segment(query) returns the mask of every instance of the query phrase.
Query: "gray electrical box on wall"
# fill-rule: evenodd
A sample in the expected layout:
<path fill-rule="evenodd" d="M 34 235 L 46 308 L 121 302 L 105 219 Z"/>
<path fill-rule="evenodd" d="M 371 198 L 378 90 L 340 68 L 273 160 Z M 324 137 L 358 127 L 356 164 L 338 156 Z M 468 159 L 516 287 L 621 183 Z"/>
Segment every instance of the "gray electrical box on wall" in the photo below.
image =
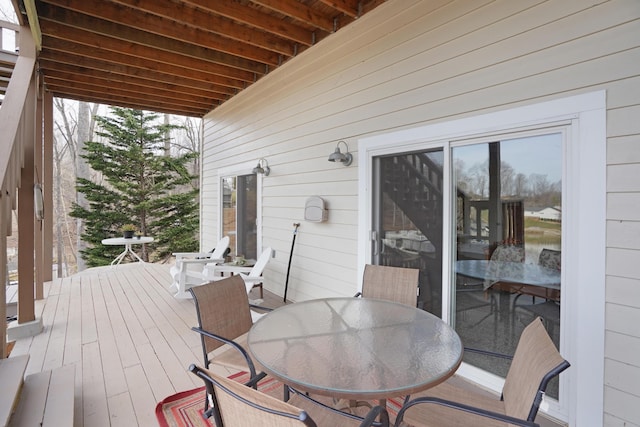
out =
<path fill-rule="evenodd" d="M 325 207 L 325 203 L 323 199 L 317 196 L 312 196 L 307 199 L 305 205 L 305 210 L 304 217 L 306 221 L 315 222 L 323 222 L 327 220 L 328 216 L 328 212 Z"/>

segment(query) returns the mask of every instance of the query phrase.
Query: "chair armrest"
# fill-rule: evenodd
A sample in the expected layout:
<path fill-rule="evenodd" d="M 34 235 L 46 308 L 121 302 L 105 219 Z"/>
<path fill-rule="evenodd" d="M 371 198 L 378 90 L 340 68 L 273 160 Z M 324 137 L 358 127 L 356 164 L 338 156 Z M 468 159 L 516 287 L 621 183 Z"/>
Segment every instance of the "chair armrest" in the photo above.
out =
<path fill-rule="evenodd" d="M 434 404 L 444 406 L 454 410 L 462 411 L 480 416 L 502 421 L 511 425 L 526 427 L 541 427 L 537 423 L 512 417 L 507 415 L 490 411 L 464 404 L 443 399 L 434 397 L 420 397 L 405 403 L 398 413 L 396 420 L 396 426 L 401 424 L 406 410 L 415 405 L 420 404 Z"/>
<path fill-rule="evenodd" d="M 209 264 L 216 260 L 214 260 L 206 258 L 196 258 L 192 259 L 191 258 L 187 259 L 184 259 L 180 260 L 180 264 L 183 265 L 204 264 Z"/>
<path fill-rule="evenodd" d="M 514 359 L 512 355 L 503 354 L 486 350 L 479 349 L 467 347 L 464 347 L 464 351 L 467 352 L 480 354 L 504 359 L 510 360 Z"/>
<path fill-rule="evenodd" d="M 220 272 L 230 272 L 235 274 L 242 273 L 249 273 L 252 269 L 253 267 L 246 266 L 224 265 L 214 265 L 216 266 L 212 266 L 212 271 L 213 273 Z"/>
<path fill-rule="evenodd" d="M 256 377 L 256 371 L 255 366 L 248 353 L 241 345 L 232 340 L 209 332 L 205 330 L 198 327 L 192 327 L 191 329 L 196 332 L 209 338 L 217 340 L 229 345 L 238 351 L 245 359 L 249 368 L 250 378 Z"/>
<path fill-rule="evenodd" d="M 259 283 L 264 281 L 264 278 L 261 276 L 248 276 L 243 274 L 242 277 L 245 282 L 250 283 Z"/>
<path fill-rule="evenodd" d="M 208 258 L 212 255 L 211 254 L 210 252 L 180 252 L 175 252 L 171 254 L 177 258 L 191 257 L 189 258 Z"/>
<path fill-rule="evenodd" d="M 273 308 L 265 307 L 258 305 L 253 304 L 249 304 L 249 305 L 251 309 L 255 309 L 264 311 L 269 312 L 274 310 Z"/>

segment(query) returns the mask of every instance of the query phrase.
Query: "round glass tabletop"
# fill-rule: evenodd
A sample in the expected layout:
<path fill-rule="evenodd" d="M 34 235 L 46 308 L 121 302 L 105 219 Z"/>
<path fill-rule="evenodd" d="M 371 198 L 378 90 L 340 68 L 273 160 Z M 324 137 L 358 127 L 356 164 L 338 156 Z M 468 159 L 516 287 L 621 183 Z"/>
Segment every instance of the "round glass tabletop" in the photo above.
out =
<path fill-rule="evenodd" d="M 371 400 L 388 398 L 409 394 L 435 386 L 452 375 L 461 363 L 463 348 L 457 333 L 438 317 L 419 309 L 393 302 L 363 298 L 332 298 L 307 301 L 283 306 L 265 315 L 253 325 L 248 336 L 248 347 L 255 360 L 269 373 L 295 388 L 338 398 Z"/>

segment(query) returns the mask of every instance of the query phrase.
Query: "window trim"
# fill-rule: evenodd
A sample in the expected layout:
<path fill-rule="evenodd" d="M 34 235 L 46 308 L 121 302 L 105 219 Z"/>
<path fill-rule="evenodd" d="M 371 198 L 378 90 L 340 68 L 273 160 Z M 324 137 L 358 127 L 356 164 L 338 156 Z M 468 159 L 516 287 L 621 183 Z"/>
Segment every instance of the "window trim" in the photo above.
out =
<path fill-rule="evenodd" d="M 601 419 L 604 408 L 604 372 L 606 205 L 606 91 L 598 91 L 465 118 L 388 132 L 358 139 L 358 157 L 361 161 L 358 173 L 359 184 L 358 273 L 361 278 L 365 263 L 370 262 L 371 199 L 372 157 L 381 155 L 442 146 L 445 151 L 445 164 L 443 188 L 450 188 L 450 146 L 456 141 L 487 135 L 551 126 L 568 122 L 563 171 L 563 247 L 571 244 L 571 250 L 564 251 L 563 283 L 569 284 L 563 295 L 570 303 L 563 305 L 561 346 L 563 355 L 573 366 L 562 375 L 559 406 L 545 401 L 542 410 L 573 425 L 586 425 L 594 419 Z M 451 266 L 451 222 L 446 220 L 443 232 L 443 265 L 445 277 Z M 464 364 L 458 372 L 471 379 L 477 379 L 478 370 Z M 444 218 L 451 218 L 450 191 L 444 195 Z M 502 379 L 496 377 L 488 386 L 500 391 Z M 443 319 L 449 319 L 448 306 L 443 303 Z M 448 292 L 449 285 L 442 293 Z"/>

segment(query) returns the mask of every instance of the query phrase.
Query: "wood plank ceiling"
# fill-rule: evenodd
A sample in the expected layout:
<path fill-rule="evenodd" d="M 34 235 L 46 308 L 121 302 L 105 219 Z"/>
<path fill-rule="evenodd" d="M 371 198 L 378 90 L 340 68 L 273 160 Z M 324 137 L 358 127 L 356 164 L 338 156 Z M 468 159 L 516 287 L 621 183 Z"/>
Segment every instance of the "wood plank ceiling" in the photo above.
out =
<path fill-rule="evenodd" d="M 43 47 L 38 60 L 45 87 L 59 97 L 181 115 L 201 117 L 301 52 L 311 48 L 322 39 L 344 27 L 386 0 L 63 0 L 35 0 Z M 27 22 L 26 14 L 22 15 L 23 22 Z"/>

